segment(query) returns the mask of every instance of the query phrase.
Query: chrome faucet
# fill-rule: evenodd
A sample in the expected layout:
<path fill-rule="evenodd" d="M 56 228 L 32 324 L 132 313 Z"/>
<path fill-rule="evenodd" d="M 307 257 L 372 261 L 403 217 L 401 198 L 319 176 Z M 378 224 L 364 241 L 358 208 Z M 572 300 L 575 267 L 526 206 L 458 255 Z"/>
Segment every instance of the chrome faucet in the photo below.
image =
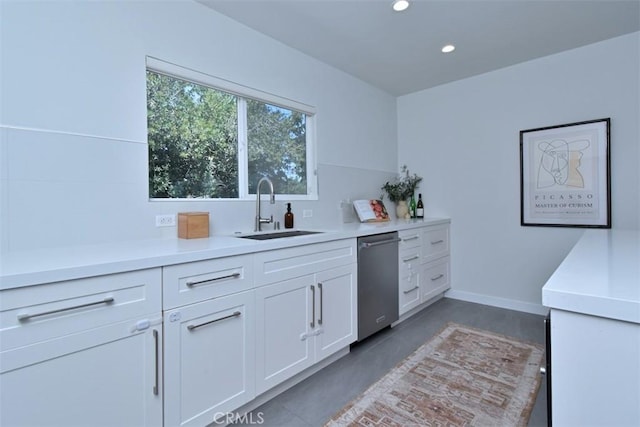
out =
<path fill-rule="evenodd" d="M 261 224 L 266 223 L 273 223 L 273 215 L 269 218 L 261 218 L 260 203 L 261 195 L 260 188 L 263 182 L 267 182 L 269 184 L 270 196 L 270 204 L 275 204 L 275 196 L 274 187 L 272 182 L 268 177 L 264 177 L 259 180 L 257 185 L 256 194 L 257 195 L 256 202 L 256 206 L 255 227 L 254 231 L 261 231 Z"/>

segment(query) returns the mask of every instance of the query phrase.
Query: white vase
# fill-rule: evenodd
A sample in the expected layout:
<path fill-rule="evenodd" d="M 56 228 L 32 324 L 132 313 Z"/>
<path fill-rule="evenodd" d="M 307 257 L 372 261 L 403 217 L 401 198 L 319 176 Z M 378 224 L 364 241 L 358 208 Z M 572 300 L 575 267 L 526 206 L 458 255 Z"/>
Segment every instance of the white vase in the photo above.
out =
<path fill-rule="evenodd" d="M 409 211 L 407 203 L 405 200 L 402 200 L 397 202 L 396 207 L 396 215 L 398 219 L 405 219 L 409 215 Z"/>

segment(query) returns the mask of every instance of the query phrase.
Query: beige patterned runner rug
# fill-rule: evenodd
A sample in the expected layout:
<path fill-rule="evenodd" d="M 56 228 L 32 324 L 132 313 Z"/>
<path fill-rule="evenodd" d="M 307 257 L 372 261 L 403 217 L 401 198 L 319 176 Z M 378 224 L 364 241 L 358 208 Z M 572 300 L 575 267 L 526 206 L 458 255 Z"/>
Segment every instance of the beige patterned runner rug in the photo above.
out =
<path fill-rule="evenodd" d="M 357 398 L 350 403 L 324 425 L 328 427 L 344 426 L 391 427 L 424 426 L 526 426 L 540 385 L 539 369 L 543 359 L 543 345 L 526 343 L 501 335 L 453 323 L 449 323 L 435 336 L 423 345 Z"/>

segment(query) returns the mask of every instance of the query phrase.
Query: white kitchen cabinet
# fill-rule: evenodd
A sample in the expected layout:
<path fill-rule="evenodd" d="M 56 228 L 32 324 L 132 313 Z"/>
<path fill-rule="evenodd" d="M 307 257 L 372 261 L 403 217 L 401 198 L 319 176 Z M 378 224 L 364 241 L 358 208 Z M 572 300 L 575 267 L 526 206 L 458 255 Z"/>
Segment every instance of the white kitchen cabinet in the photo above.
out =
<path fill-rule="evenodd" d="M 0 353 L 0 393 L 1 397 L 0 425 L 7 426 L 147 426 L 154 427 L 162 424 L 162 402 L 160 370 L 161 362 L 161 336 L 159 327 L 153 327 L 143 331 L 133 331 L 136 322 L 128 321 L 19 348 Z"/>
<path fill-rule="evenodd" d="M 355 239 L 344 240 L 256 254 L 256 281 L 273 283 L 256 288 L 256 394 L 262 393 L 354 342 L 357 338 L 357 272 Z"/>
<path fill-rule="evenodd" d="M 315 284 L 312 276 L 303 276 L 256 289 L 255 293 L 256 301 L 256 394 L 260 394 L 312 365 L 314 360 L 313 336 L 309 334 L 316 331 L 310 325 L 312 318 L 312 306 L 313 298 L 312 294 L 315 290 Z"/>
<path fill-rule="evenodd" d="M 450 249 L 449 224 L 442 224 L 431 226 L 423 227 L 422 242 L 422 267 L 420 280 L 421 302 L 425 303 L 431 299 L 444 292 L 450 288 Z"/>
<path fill-rule="evenodd" d="M 398 236 L 400 240 L 398 253 L 399 257 L 399 316 L 418 306 L 422 302 L 420 286 L 420 280 L 423 275 L 422 260 L 422 228 L 403 230 L 399 231 Z"/>
<path fill-rule="evenodd" d="M 251 290 L 189 305 L 165 312 L 165 422 L 166 426 L 201 426 L 209 424 L 222 414 L 232 411 L 254 398 L 255 337 L 254 296 Z"/>
<path fill-rule="evenodd" d="M 551 382 L 551 413 L 553 426 L 640 426 L 640 230 L 587 230 L 542 288 L 542 303 L 550 309 L 550 349 L 551 363 L 547 370 L 547 381 Z"/>
<path fill-rule="evenodd" d="M 256 339 L 256 393 L 260 394 L 354 342 L 357 338 L 357 284 L 356 280 L 357 268 L 354 264 L 288 280 L 256 289 Z"/>
<path fill-rule="evenodd" d="M 0 295 L 0 425 L 7 426 L 126 426 L 157 426 L 162 424 L 162 334 L 160 310 L 160 268 L 22 288 L 3 290 Z"/>
<path fill-rule="evenodd" d="M 357 296 L 356 265 L 349 265 L 318 273 L 314 276 L 318 289 L 315 301 L 316 305 L 316 327 L 318 331 L 315 346 L 315 361 L 318 362 L 354 342 L 357 338 Z"/>
<path fill-rule="evenodd" d="M 425 303 L 450 288 L 449 224 L 444 224 L 419 227 L 399 231 L 400 242 L 399 247 L 399 316 L 405 314 Z"/>
<path fill-rule="evenodd" d="M 551 309 L 551 343 L 552 419 L 553 425 L 564 426 L 640 426 L 640 324 L 604 318 L 561 310 Z"/>

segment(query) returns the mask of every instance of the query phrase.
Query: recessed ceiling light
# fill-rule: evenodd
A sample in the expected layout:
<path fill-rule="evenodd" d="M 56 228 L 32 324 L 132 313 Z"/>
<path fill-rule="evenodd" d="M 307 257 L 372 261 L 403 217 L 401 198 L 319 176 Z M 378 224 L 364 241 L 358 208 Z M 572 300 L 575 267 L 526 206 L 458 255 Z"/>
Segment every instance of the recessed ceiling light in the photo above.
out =
<path fill-rule="evenodd" d="M 443 46 L 441 50 L 444 53 L 449 53 L 454 51 L 455 50 L 455 46 L 450 44 Z"/>
<path fill-rule="evenodd" d="M 409 6 L 409 1 L 407 0 L 394 0 L 392 4 L 392 6 L 393 10 L 398 11 L 402 11 L 406 10 Z"/>

